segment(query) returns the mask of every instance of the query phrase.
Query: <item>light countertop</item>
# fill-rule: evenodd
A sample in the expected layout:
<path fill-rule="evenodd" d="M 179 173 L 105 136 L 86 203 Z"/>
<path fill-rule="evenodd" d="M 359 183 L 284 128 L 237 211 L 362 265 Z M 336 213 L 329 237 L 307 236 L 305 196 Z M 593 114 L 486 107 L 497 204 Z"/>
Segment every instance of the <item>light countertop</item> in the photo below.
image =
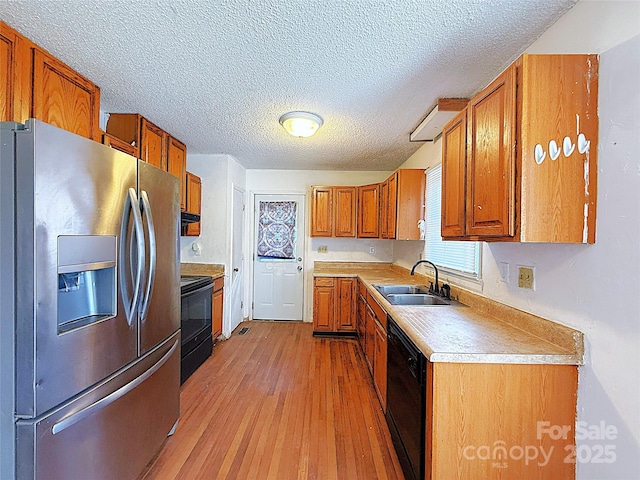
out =
<path fill-rule="evenodd" d="M 315 262 L 314 277 L 358 277 L 365 285 L 371 295 L 405 332 L 431 362 L 476 363 L 557 364 L 579 365 L 583 363 L 583 336 L 581 332 L 562 325 L 498 303 L 452 285 L 451 294 L 461 302 L 451 306 L 404 306 L 392 305 L 371 285 L 382 284 L 409 284 L 428 285 L 429 278 L 418 274 L 411 276 L 409 270 L 390 264 L 343 263 L 329 263 Z"/>
<path fill-rule="evenodd" d="M 224 275 L 224 265 L 216 264 L 183 263 L 181 263 L 180 270 L 181 275 L 195 275 L 210 276 L 215 279 Z"/>

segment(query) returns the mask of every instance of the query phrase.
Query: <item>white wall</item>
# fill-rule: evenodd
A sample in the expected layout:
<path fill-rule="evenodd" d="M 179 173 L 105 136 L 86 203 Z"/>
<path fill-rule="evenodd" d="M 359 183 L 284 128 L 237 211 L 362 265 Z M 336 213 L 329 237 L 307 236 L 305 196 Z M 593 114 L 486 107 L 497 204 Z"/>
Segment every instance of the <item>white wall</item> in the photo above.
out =
<path fill-rule="evenodd" d="M 234 185 L 246 192 L 246 170 L 232 157 L 228 155 L 193 155 L 187 154 L 187 170 L 200 177 L 202 182 L 201 219 L 201 234 L 197 237 L 181 237 L 180 243 L 181 253 L 181 262 L 188 263 L 221 264 L 225 266 L 225 286 L 230 287 L 232 220 L 232 198 Z M 232 288 L 225 288 L 224 297 L 223 322 L 223 335 L 228 337 L 231 333 L 230 309 Z M 198 251 L 193 250 L 194 244 Z"/>
<path fill-rule="evenodd" d="M 616 454 L 615 463 L 578 462 L 578 479 L 638 479 L 640 475 L 640 156 L 640 2 L 581 1 L 529 48 L 528 53 L 600 53 L 599 114 L 600 118 L 597 238 L 595 245 L 526 244 L 485 244 L 483 248 L 483 294 L 490 298 L 580 330 L 585 334 L 587 349 L 584 366 L 580 367 L 578 402 L 578 420 L 594 426 L 602 422 L 616 427 L 618 434 L 614 440 L 579 440 L 579 453 L 596 455 L 598 445 L 612 445 Z M 225 246 L 229 230 L 230 181 L 242 183 L 245 171 L 226 155 L 201 156 L 189 155 L 187 168 L 203 178 L 203 216 L 215 220 L 203 223 L 201 257 L 194 257 L 189 250 L 192 239 L 181 239 L 182 262 L 227 263 Z M 393 261 L 404 266 L 411 266 L 422 252 L 423 242 L 377 241 L 326 239 L 308 239 L 308 213 L 307 209 L 305 260 L 305 320 L 311 320 L 311 270 L 314 260 L 349 261 Z M 247 206 L 252 201 L 251 193 L 307 193 L 311 185 L 354 185 L 378 182 L 386 178 L 390 172 L 352 172 L 247 170 L 246 177 Z M 440 161 L 440 141 L 423 145 L 401 168 L 425 168 Z M 519 290 L 514 283 L 516 265 L 536 266 L 536 292 Z M 251 259 L 253 210 L 249 207 L 246 222 L 246 258 Z M 513 277 L 509 284 L 500 283 L 497 262 L 509 262 Z M 246 305 L 252 297 L 250 268 L 246 268 Z M 328 254 L 317 254 L 320 244 L 328 247 Z M 369 245 L 376 246 L 376 256 L 368 254 Z"/>
<path fill-rule="evenodd" d="M 640 479 L 640 128 L 640 3 L 582 1 L 527 50 L 532 53 L 600 53 L 599 98 L 598 195 L 596 241 L 594 245 L 484 243 L 483 252 L 483 295 L 498 301 L 580 330 L 585 334 L 586 348 L 585 365 L 579 368 L 578 421 L 597 426 L 602 422 L 617 429 L 616 439 L 578 440 L 579 461 L 577 467 L 578 479 Z M 530 265 L 536 267 L 536 291 L 527 291 L 516 288 L 516 265 Z M 439 160 L 438 142 L 420 148 L 422 167 Z M 597 454 L 601 446 L 611 445 L 616 457 L 614 463 L 598 463 Z M 508 262 L 511 270 L 511 282 L 500 282 L 497 262 Z M 395 247 L 395 263 L 406 262 L 405 249 Z"/>
<path fill-rule="evenodd" d="M 201 178 L 202 184 L 201 217 L 201 234 L 197 237 L 181 237 L 180 243 L 181 251 L 181 262 L 188 263 L 224 264 L 225 260 L 228 229 L 228 215 L 227 200 L 229 159 L 229 155 L 195 155 L 187 154 L 187 170 Z M 194 243 L 199 247 L 199 254 L 191 248 Z"/>
<path fill-rule="evenodd" d="M 435 142 L 427 142 L 402 164 L 400 168 L 406 169 L 410 168 L 414 169 L 421 168 L 427 169 L 441 163 L 442 147 L 441 143 L 438 138 Z M 422 259 L 422 255 L 424 251 L 425 241 L 393 241 L 394 263 L 406 268 L 411 268 L 418 260 Z"/>
<path fill-rule="evenodd" d="M 304 306 L 303 317 L 305 321 L 312 321 L 312 277 L 314 261 L 373 262 L 391 262 L 393 258 L 393 245 L 387 240 L 346 239 L 328 238 L 310 238 L 309 215 L 310 202 L 308 194 L 312 185 L 362 185 L 379 182 L 387 178 L 391 172 L 343 171 L 276 170 L 275 170 L 247 170 L 248 206 L 253 202 L 253 196 L 257 194 L 297 193 L 306 195 L 305 227 L 304 282 Z M 254 207 L 248 207 L 249 214 L 247 215 L 246 230 L 251 240 L 247 242 L 245 258 L 251 263 L 255 235 L 253 231 L 254 219 Z M 246 268 L 246 304 L 250 305 L 253 294 L 252 279 L 252 268 Z M 317 253 L 318 246 L 327 246 L 327 253 Z M 376 254 L 369 254 L 370 247 L 374 247 Z"/>

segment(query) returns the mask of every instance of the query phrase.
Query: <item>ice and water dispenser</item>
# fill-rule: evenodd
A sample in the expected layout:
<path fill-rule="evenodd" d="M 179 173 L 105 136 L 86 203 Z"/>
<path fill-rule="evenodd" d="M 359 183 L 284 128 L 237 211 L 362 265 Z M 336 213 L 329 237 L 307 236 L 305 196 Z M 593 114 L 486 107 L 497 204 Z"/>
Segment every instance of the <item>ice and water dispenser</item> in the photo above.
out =
<path fill-rule="evenodd" d="M 57 270 L 58 278 L 57 315 L 58 335 L 116 316 L 116 263 L 117 245 L 116 236 L 106 235 L 94 235 L 86 236 L 78 235 L 76 236 L 58 236 L 58 261 Z"/>

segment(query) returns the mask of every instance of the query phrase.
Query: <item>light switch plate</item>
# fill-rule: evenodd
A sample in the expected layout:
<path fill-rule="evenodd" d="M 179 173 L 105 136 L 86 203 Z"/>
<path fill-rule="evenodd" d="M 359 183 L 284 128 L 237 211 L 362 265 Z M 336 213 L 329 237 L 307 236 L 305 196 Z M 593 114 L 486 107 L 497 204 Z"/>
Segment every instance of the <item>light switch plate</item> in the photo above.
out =
<path fill-rule="evenodd" d="M 509 263 L 507 262 L 499 262 L 500 277 L 502 282 L 509 283 L 510 279 L 510 272 Z"/>

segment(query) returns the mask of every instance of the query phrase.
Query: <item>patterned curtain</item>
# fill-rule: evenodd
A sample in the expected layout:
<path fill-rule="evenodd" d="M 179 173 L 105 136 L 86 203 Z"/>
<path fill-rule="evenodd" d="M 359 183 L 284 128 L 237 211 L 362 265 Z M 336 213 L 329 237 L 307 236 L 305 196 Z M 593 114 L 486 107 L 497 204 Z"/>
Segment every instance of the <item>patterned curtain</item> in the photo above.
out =
<path fill-rule="evenodd" d="M 277 202 L 261 202 L 259 207 L 258 243 L 257 256 L 276 258 L 291 259 L 295 258 L 296 222 L 296 217 L 297 203 L 293 201 Z"/>

